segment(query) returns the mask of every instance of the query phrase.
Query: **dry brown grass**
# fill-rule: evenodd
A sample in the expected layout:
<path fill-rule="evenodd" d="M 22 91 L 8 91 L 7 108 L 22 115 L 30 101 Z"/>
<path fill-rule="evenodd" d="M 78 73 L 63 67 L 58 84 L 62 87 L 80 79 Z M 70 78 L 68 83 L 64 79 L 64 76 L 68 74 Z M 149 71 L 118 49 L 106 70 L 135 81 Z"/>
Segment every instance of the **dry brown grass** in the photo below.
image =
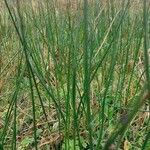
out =
<path fill-rule="evenodd" d="M 82 4 L 83 4 L 83 0 L 52 0 L 54 1 L 50 1 L 50 3 L 53 3 L 56 8 L 56 9 L 61 10 L 67 10 L 69 8 L 74 11 L 75 10 L 77 10 L 77 8 L 81 8 Z M 19 0 L 19 1 L 23 6 L 28 5 L 28 6 L 32 6 L 32 7 L 36 12 L 37 10 L 37 9 L 43 5 L 44 6 L 42 1 L 38 0 Z M 143 8 L 142 5 L 142 1 L 138 0 L 132 0 L 130 3 L 130 7 L 132 11 L 132 12 L 136 12 L 142 9 Z M 118 0 L 112 0 L 114 1 L 108 0 L 101 0 L 101 5 L 107 6 L 111 4 L 112 4 L 116 7 L 120 6 L 122 1 Z M 2 8 L 5 8 L 4 3 L 4 1 L 2 0 L 0 0 L 0 9 L 1 11 L 5 9 Z M 17 0 L 8 0 L 8 3 L 11 5 L 15 6 Z M 95 1 L 93 0 L 88 0 L 89 6 L 89 7 L 93 4 L 94 4 Z M 126 2 L 129 0 L 125 0 Z M 46 3 L 46 0 L 45 1 Z"/>

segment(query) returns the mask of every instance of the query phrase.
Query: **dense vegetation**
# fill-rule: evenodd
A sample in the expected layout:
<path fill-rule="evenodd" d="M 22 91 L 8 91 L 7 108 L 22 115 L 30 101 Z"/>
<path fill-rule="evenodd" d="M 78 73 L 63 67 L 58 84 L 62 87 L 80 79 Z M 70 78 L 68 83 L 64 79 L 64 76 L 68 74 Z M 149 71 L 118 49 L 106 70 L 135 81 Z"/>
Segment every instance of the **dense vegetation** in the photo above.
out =
<path fill-rule="evenodd" d="M 150 55 L 150 0 L 145 0 L 141 1 L 135 0 L 100 0 L 90 1 L 85 0 L 80 2 L 68 0 L 50 1 L 46 0 L 40 1 L 27 1 L 18 0 L 14 1 L 0 0 L 0 11 L 0 115 L 0 150 L 24 150 L 35 149 L 46 150 L 50 149 L 63 150 L 112 150 L 120 149 L 127 150 L 150 149 L 150 72 L 149 67 Z"/>

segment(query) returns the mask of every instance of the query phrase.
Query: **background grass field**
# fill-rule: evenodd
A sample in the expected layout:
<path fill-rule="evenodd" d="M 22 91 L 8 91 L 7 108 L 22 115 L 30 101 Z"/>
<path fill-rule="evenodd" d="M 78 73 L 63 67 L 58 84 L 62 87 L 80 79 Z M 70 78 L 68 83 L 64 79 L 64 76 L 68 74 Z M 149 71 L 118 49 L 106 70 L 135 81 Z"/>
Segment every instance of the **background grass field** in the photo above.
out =
<path fill-rule="evenodd" d="M 150 150 L 150 119 L 149 115 L 150 87 L 150 73 L 149 69 L 150 53 L 150 2 L 147 0 L 126 0 L 122 1 L 114 0 L 98 1 L 100 0 L 90 1 L 68 1 L 63 0 L 53 1 L 44 0 L 42 1 L 22 1 L 18 0 L 14 1 L 0 0 L 0 69 L 1 73 L 0 88 L 0 149 L 25 150 L 34 149 L 47 150 L 51 149 L 73 150 L 99 150 L 103 149 L 108 150 L 118 149 L 129 150 Z"/>

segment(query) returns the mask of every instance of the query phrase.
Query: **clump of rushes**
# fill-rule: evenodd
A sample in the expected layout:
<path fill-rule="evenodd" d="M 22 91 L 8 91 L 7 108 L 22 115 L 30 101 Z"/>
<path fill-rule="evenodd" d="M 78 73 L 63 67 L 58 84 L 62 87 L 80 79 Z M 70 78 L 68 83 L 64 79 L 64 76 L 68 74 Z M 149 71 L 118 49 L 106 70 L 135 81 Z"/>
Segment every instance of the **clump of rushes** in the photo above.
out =
<path fill-rule="evenodd" d="M 77 1 L 65 0 L 56 2 L 47 0 L 41 1 L 20 1 L 10 2 L 5 0 L 2 4 L 3 11 L 0 15 L 1 61 L 1 75 L 0 90 L 1 94 L 0 109 L 0 149 L 24 150 L 33 148 L 37 149 L 61 149 L 68 150 L 89 149 L 93 150 L 106 149 L 150 149 L 149 136 L 150 131 L 149 126 L 150 119 L 149 114 L 150 85 L 149 64 L 149 37 L 150 30 L 149 26 L 150 4 L 147 0 L 142 1 L 138 0 L 126 0 L 122 1 L 116 0 L 99 1 L 85 0 L 81 2 Z M 139 60 L 142 53 L 142 63 Z"/>

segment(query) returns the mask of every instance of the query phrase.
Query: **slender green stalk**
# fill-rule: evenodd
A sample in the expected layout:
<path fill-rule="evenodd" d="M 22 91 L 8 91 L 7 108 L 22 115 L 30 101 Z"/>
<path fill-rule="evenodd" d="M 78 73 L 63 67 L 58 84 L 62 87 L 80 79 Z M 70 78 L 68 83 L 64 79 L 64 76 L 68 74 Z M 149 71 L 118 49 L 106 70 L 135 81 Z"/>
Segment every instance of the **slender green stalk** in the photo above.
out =
<path fill-rule="evenodd" d="M 93 150 L 94 146 L 93 148 L 93 142 L 92 135 L 93 137 L 92 130 L 91 118 L 90 101 L 90 65 L 89 67 L 90 63 L 90 59 L 89 61 L 90 55 L 90 50 L 88 44 L 88 38 L 89 40 L 88 31 L 88 1 L 86 0 L 84 0 L 84 13 L 83 11 L 84 15 L 84 94 L 85 92 L 84 98 L 84 102 L 86 105 L 86 110 L 87 108 L 86 112 L 87 126 L 87 128 L 89 133 L 89 137 L 90 149 Z"/>
<path fill-rule="evenodd" d="M 149 106 L 149 111 L 150 109 L 150 61 L 149 57 L 148 48 L 150 42 L 148 36 L 148 9 L 147 5 L 148 7 L 148 2 L 145 0 L 143 2 L 143 19 L 144 35 L 144 62 L 145 70 L 146 80 L 147 82 L 145 83 L 147 87 L 147 90 L 146 90 L 148 94 Z M 142 149 L 143 150 L 145 149 L 147 144 L 150 139 L 150 127 L 149 129 L 150 121 L 150 116 L 148 121 L 147 128 L 147 132 L 148 132 L 146 136 L 143 144 Z"/>

